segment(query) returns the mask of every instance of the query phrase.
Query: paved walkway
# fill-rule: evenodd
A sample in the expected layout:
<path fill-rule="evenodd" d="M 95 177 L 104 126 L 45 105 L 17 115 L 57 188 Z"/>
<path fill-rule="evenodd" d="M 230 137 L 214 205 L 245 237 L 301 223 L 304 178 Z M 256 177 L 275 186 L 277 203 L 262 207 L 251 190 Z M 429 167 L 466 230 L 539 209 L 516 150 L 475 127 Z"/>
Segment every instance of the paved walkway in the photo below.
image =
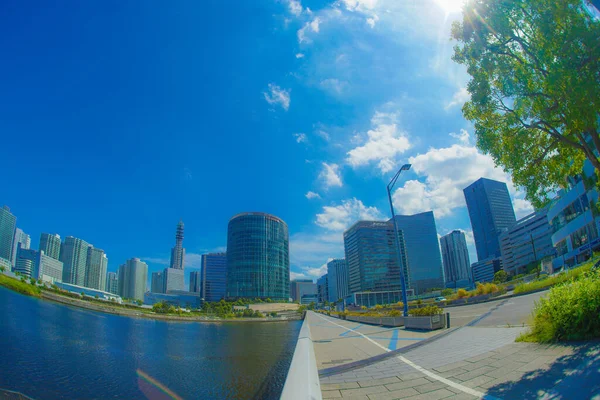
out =
<path fill-rule="evenodd" d="M 527 328 L 502 325 L 502 321 L 515 309 L 527 310 L 525 298 L 516 307 L 505 300 L 489 304 L 488 309 L 479 308 L 470 323 L 415 347 L 391 354 L 389 331 L 400 337 L 407 335 L 403 343 L 418 343 L 417 333 L 399 329 L 393 330 L 370 326 L 366 328 L 359 324 L 310 313 L 311 332 L 320 334 L 327 329 L 330 337 L 349 337 L 347 341 L 336 339 L 314 343 L 316 356 L 322 358 L 320 369 L 335 365 L 342 370 L 345 358 L 389 354 L 388 358 L 349 370 L 320 377 L 323 398 L 364 399 L 471 399 L 477 398 L 496 399 L 538 399 L 565 399 L 576 398 L 600 400 L 600 342 L 569 345 L 540 345 L 514 342 L 517 335 Z M 465 316 L 475 308 L 461 311 Z M 322 360 L 333 358 L 333 364 Z M 538 296 L 531 296 L 531 304 Z"/>
<path fill-rule="evenodd" d="M 309 321 L 318 368 L 320 370 L 354 362 L 362 360 L 417 343 L 423 340 L 436 335 L 440 331 L 428 332 L 406 331 L 403 327 L 393 328 L 363 324 L 358 322 L 346 321 L 335 318 L 327 317 L 314 313 L 308 313 L 307 317 Z M 372 341 L 378 344 L 378 346 L 366 341 L 363 337 L 367 337 Z"/>

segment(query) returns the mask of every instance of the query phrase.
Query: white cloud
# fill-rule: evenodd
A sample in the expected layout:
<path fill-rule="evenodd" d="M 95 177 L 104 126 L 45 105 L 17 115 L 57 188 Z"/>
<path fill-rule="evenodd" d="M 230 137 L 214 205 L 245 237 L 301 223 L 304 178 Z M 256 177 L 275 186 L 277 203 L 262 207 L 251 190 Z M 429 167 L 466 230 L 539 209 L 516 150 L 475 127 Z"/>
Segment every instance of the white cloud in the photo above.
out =
<path fill-rule="evenodd" d="M 288 7 L 290 12 L 295 15 L 298 16 L 302 13 L 302 9 L 303 9 L 300 1 L 296 0 L 289 0 L 288 3 Z"/>
<path fill-rule="evenodd" d="M 307 138 L 306 134 L 302 133 L 297 133 L 293 134 L 293 135 L 296 140 L 298 144 L 299 143 L 307 142 Z"/>
<path fill-rule="evenodd" d="M 318 33 L 320 28 L 319 27 L 321 20 L 319 17 L 317 17 L 311 22 L 310 23 L 310 27 L 313 32 Z"/>
<path fill-rule="evenodd" d="M 167 266 L 170 264 L 170 260 L 168 258 L 150 257 L 142 257 L 141 260 L 148 263 L 163 265 Z"/>
<path fill-rule="evenodd" d="M 342 187 L 342 182 L 341 177 L 339 171 L 339 166 L 333 163 L 329 164 L 324 162 L 322 163 L 323 169 L 319 175 L 319 179 L 321 179 L 326 189 L 327 188 L 334 186 Z"/>
<path fill-rule="evenodd" d="M 320 24 L 322 21 L 318 16 L 310 22 L 305 23 L 305 25 L 297 31 L 297 37 L 299 43 L 308 43 L 312 41 L 306 36 L 307 30 L 309 30 L 315 33 L 319 33 L 320 29 Z"/>
<path fill-rule="evenodd" d="M 329 78 L 327 79 L 321 80 L 320 85 L 323 88 L 327 90 L 336 94 L 340 94 L 344 91 L 345 87 L 349 84 L 345 81 L 341 81 L 336 78 Z"/>
<path fill-rule="evenodd" d="M 317 129 L 315 132 L 316 136 L 317 135 L 326 141 L 330 141 L 330 137 L 329 133 L 321 129 Z"/>
<path fill-rule="evenodd" d="M 454 106 L 458 106 L 462 107 L 466 101 L 470 100 L 470 95 L 465 87 L 462 87 L 454 94 L 452 100 L 446 104 L 445 109 L 448 110 Z"/>
<path fill-rule="evenodd" d="M 379 19 L 379 17 L 377 15 L 373 15 L 375 16 L 366 19 L 366 23 L 373 29 L 376 23 Z"/>
<path fill-rule="evenodd" d="M 184 264 L 185 268 L 201 269 L 201 254 L 195 253 L 186 253 L 185 255 Z"/>
<path fill-rule="evenodd" d="M 290 91 L 283 89 L 278 86 L 274 84 L 270 83 L 268 86 L 268 92 L 263 92 L 264 97 L 266 101 L 270 104 L 278 104 L 287 111 L 290 105 Z"/>
<path fill-rule="evenodd" d="M 332 257 L 336 258 L 343 257 L 344 253 L 343 236 L 339 231 L 333 234 L 329 233 L 311 233 L 302 232 L 290 236 L 290 261 L 292 265 L 299 266 L 309 266 L 320 265 L 323 261 Z"/>
<path fill-rule="evenodd" d="M 318 193 L 310 191 L 308 191 L 305 195 L 306 198 L 310 200 L 311 199 L 320 199 L 321 197 Z"/>
<path fill-rule="evenodd" d="M 368 207 L 363 204 L 362 201 L 355 198 L 343 200 L 341 205 L 328 206 L 324 206 L 322 213 L 317 214 L 316 221 L 317 225 L 331 231 L 344 231 L 355 222 L 359 220 L 380 220 L 384 218 L 383 214 L 375 207 Z"/>
<path fill-rule="evenodd" d="M 433 210 L 438 218 L 451 215 L 456 207 L 465 207 L 463 189 L 481 177 L 492 179 L 507 183 L 508 188 L 515 202 L 523 196 L 516 190 L 509 175 L 494 165 L 492 158 L 479 152 L 474 146 L 456 144 L 446 148 L 432 148 L 427 152 L 408 159 L 413 171 L 425 181 L 413 180 L 406 181 L 403 186 L 396 190 L 393 196 L 394 203 L 400 213 L 411 214 L 429 210 Z M 518 200 L 519 209 L 527 210 L 525 200 Z"/>
<path fill-rule="evenodd" d="M 373 10 L 376 6 L 379 0 L 342 0 L 342 2 L 345 6 L 347 10 L 351 11 L 355 11 L 364 12 L 369 10 Z"/>
<path fill-rule="evenodd" d="M 513 205 L 516 217 L 518 219 L 522 218 L 530 214 L 534 211 L 534 209 L 530 202 L 524 199 L 514 198 L 513 199 Z"/>
<path fill-rule="evenodd" d="M 459 134 L 453 132 L 449 134 L 452 137 L 459 140 L 462 144 L 469 144 L 470 140 L 470 135 L 465 129 L 461 129 Z"/>
<path fill-rule="evenodd" d="M 302 53 L 298 53 L 294 56 L 298 59 L 301 58 L 303 58 L 306 56 Z"/>
<path fill-rule="evenodd" d="M 409 140 L 405 133 L 398 130 L 396 122 L 397 116 L 395 113 L 385 113 L 377 111 L 372 118 L 371 123 L 375 127 L 367 132 L 367 141 L 362 145 L 356 147 L 348 152 L 346 160 L 351 167 L 357 167 L 369 164 L 374 161 L 383 174 L 395 168 L 397 155 L 402 154 L 411 147 Z"/>

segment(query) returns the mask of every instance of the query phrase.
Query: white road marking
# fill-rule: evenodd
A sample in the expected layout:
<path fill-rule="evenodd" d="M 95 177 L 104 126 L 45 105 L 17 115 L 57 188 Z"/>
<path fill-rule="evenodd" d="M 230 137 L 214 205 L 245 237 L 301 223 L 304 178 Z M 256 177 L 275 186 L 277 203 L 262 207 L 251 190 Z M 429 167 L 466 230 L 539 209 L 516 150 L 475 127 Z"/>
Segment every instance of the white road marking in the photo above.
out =
<path fill-rule="evenodd" d="M 402 356 L 397 356 L 396 358 L 413 368 L 426 375 L 447 385 L 471 395 L 484 399 L 491 400 L 497 399 L 496 397 L 488 395 L 440 376 L 427 370 Z M 336 323 L 328 319 L 323 317 L 317 313 L 314 314 L 320 318 L 332 324 L 349 331 L 353 331 L 375 345 L 387 352 L 390 352 L 391 350 L 383 346 L 360 332 Z"/>

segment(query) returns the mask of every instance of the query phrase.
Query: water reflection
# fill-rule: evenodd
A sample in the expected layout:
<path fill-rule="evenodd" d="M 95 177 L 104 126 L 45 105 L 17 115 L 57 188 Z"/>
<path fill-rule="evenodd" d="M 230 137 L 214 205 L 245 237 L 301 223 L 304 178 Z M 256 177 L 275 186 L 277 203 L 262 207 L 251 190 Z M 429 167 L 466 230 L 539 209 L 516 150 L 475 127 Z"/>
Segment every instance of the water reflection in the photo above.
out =
<path fill-rule="evenodd" d="M 170 399 L 177 395 L 184 399 L 265 398 L 279 398 L 300 327 L 300 322 L 252 323 L 188 323 L 147 320 L 98 313 L 61 305 L 23 296 L 0 287 L 0 302 L 2 309 L 0 326 L 0 387 L 21 392 L 36 399 L 77 398 Z"/>

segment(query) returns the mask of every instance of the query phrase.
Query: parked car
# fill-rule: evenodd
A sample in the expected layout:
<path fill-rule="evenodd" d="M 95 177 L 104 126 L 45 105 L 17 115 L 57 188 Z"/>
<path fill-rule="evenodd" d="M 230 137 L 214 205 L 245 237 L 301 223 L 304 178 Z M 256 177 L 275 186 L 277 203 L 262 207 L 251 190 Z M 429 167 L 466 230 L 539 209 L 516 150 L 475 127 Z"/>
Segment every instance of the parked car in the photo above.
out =
<path fill-rule="evenodd" d="M 445 297 L 441 296 L 440 297 L 436 297 L 435 299 L 435 303 L 436 302 L 448 301 L 447 300 Z"/>

